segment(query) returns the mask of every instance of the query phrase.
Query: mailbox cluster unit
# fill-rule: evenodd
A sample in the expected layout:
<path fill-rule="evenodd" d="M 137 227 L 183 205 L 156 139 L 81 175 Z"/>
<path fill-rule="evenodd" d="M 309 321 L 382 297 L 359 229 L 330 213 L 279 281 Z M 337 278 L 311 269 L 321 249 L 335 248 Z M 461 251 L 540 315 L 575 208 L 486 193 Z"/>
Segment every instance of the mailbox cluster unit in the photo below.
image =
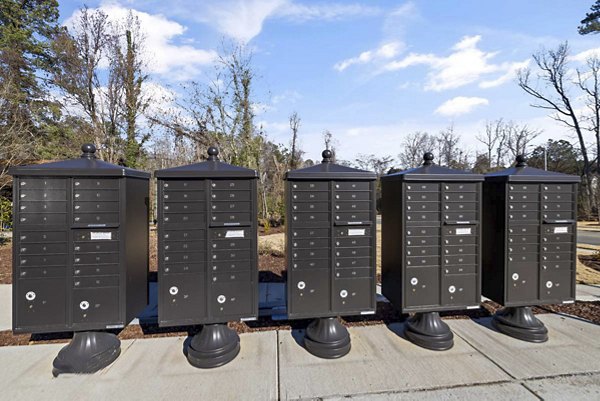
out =
<path fill-rule="evenodd" d="M 308 350 L 318 356 L 332 358 L 343 356 L 350 348 L 350 339 L 346 330 L 334 317 L 344 315 L 370 314 L 375 312 L 376 304 L 375 296 L 376 274 L 375 236 L 376 232 L 375 185 L 376 177 L 374 173 L 331 163 L 332 152 L 325 150 L 322 163 L 311 167 L 289 171 L 286 175 L 287 221 L 287 237 L 286 241 L 288 264 L 287 280 L 288 286 L 288 317 L 293 319 L 310 317 L 325 318 L 316 320 L 308 327 L 305 338 L 305 344 Z M 325 331 L 333 334 L 326 338 L 322 337 Z"/>
<path fill-rule="evenodd" d="M 228 362 L 239 353 L 239 336 L 222 323 L 233 320 L 255 320 L 258 315 L 258 297 L 256 171 L 219 162 L 217 148 L 209 148 L 207 161 L 200 163 L 157 171 L 158 193 L 159 324 L 165 326 L 205 324 L 200 334 L 192 340 L 188 353 L 190 363 L 198 367 L 216 367 Z"/>
<path fill-rule="evenodd" d="M 432 163 L 433 155 L 426 152 L 423 165 L 417 168 L 382 177 L 382 292 L 394 306 L 404 313 L 416 312 L 415 316 L 408 321 L 405 333 L 410 340 L 424 347 L 440 350 L 450 348 L 453 343 L 453 336 L 446 324 L 441 321 L 437 312 L 442 311 L 479 307 L 481 294 L 481 187 L 484 176 L 437 166 Z"/>
<path fill-rule="evenodd" d="M 81 159 L 12 168 L 9 173 L 14 176 L 13 193 L 14 220 L 13 267 L 13 332 L 18 333 L 39 333 L 75 331 L 75 336 L 71 344 L 64 348 L 54 362 L 55 373 L 91 370 L 100 361 L 112 361 L 118 356 L 120 343 L 118 339 L 108 333 L 90 333 L 90 331 L 123 328 L 145 308 L 148 298 L 148 238 L 149 174 L 96 160 L 94 145 L 84 145 Z"/>
<path fill-rule="evenodd" d="M 527 341 L 540 342 L 548 340 L 547 330 L 539 320 L 534 317 L 528 305 L 575 302 L 577 185 L 579 177 L 527 167 L 524 157 L 518 157 L 514 167 L 487 175 L 484 187 L 483 262 L 483 295 L 508 307 L 494 318 L 493 323 L 498 330 Z"/>

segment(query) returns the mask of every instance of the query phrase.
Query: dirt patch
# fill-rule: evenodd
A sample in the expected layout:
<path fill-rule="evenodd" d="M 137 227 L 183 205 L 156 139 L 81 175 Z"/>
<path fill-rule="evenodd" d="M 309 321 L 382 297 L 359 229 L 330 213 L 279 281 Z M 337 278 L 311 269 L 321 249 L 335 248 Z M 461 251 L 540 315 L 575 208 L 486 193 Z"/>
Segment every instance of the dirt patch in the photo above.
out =
<path fill-rule="evenodd" d="M 264 255 L 260 254 L 258 259 L 259 267 L 259 282 L 286 282 L 287 276 L 286 259 L 285 257 L 270 255 L 271 254 Z"/>
<path fill-rule="evenodd" d="M 3 239 L 0 243 L 0 284 L 12 284 L 12 244 L 10 240 Z"/>
<path fill-rule="evenodd" d="M 281 233 L 285 233 L 286 229 L 285 230 L 285 226 L 281 225 L 280 226 L 274 227 L 269 227 L 266 231 L 263 226 L 259 226 L 258 228 L 258 232 L 259 236 L 263 236 Z"/>
<path fill-rule="evenodd" d="M 157 249 L 158 251 L 157 240 L 158 235 L 156 229 L 152 229 L 149 234 L 149 272 L 157 272 L 158 260 Z"/>
<path fill-rule="evenodd" d="M 577 283 L 592 285 L 600 285 L 600 260 L 593 255 L 578 255 L 577 271 L 576 277 Z"/>

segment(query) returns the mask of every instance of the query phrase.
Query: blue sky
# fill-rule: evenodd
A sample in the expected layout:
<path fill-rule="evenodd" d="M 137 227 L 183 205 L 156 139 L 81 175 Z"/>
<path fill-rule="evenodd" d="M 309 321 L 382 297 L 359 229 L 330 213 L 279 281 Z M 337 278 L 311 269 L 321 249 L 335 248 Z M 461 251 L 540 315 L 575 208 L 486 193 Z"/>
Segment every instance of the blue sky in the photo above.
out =
<path fill-rule="evenodd" d="M 474 153 L 481 148 L 474 136 L 483 130 L 486 121 L 504 118 L 545 131 L 536 142 L 552 138 L 571 138 L 571 133 L 548 117 L 546 112 L 530 107 L 531 100 L 515 83 L 514 73 L 519 68 L 532 64 L 531 55 L 542 47 L 553 48 L 566 39 L 572 47 L 573 67 L 580 67 L 578 54 L 600 48 L 600 35 L 579 36 L 576 28 L 594 1 L 578 0 L 431 1 L 355 1 L 232 0 L 174 1 L 123 0 L 119 1 L 92 1 L 85 3 L 91 8 L 101 7 L 111 16 L 120 17 L 130 8 L 138 12 L 148 40 L 147 47 L 153 59 L 151 70 L 154 90 L 177 87 L 187 80 L 204 80 L 211 75 L 211 64 L 223 37 L 246 43 L 254 51 L 254 63 L 259 78 L 256 83 L 259 104 L 256 120 L 274 142 L 289 142 L 288 115 L 296 110 L 303 121 L 300 130 L 301 144 L 308 158 L 318 159 L 323 146 L 322 131 L 329 129 L 338 143 L 338 158 L 352 160 L 357 153 L 397 156 L 403 136 L 418 130 L 436 133 L 451 124 L 462 137 L 464 147 Z M 61 19 L 66 22 L 83 3 L 75 1 L 60 1 Z"/>

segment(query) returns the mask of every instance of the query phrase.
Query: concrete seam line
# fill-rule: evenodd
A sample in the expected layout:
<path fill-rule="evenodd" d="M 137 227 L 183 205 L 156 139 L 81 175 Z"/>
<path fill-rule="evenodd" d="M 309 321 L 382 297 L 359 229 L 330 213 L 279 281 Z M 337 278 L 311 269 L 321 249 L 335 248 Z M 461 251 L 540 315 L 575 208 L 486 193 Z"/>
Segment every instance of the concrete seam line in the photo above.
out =
<path fill-rule="evenodd" d="M 453 331 L 453 332 L 475 350 L 479 353 L 485 358 L 487 359 L 508 375 L 510 377 L 515 380 L 517 380 L 517 378 L 513 376 L 510 372 L 505 369 L 499 364 L 490 357 L 485 354 L 481 351 L 465 338 L 459 334 Z M 468 320 L 470 320 L 472 324 L 477 324 L 470 319 Z"/>
<path fill-rule="evenodd" d="M 276 384 L 276 389 L 277 393 L 276 396 L 278 400 L 281 400 L 280 376 L 280 357 L 279 353 L 280 343 L 279 334 L 280 330 L 276 330 Z"/>
<path fill-rule="evenodd" d="M 107 374 L 110 369 L 122 358 L 127 351 L 137 340 L 138 339 L 132 339 L 131 343 L 125 348 L 123 349 L 121 346 L 121 351 L 117 359 L 114 361 L 100 372 L 101 375 Z"/>
<path fill-rule="evenodd" d="M 528 387 L 526 382 L 524 381 L 519 381 L 520 385 L 523 386 L 523 387 L 537 398 L 540 400 L 543 400 L 543 398 L 539 395 L 532 389 Z"/>
<path fill-rule="evenodd" d="M 542 380 L 558 378 L 564 378 L 580 376 L 592 376 L 600 374 L 600 370 L 596 370 L 594 371 L 565 373 L 553 375 L 539 376 L 535 376 L 520 380 L 520 381 L 525 382 Z"/>

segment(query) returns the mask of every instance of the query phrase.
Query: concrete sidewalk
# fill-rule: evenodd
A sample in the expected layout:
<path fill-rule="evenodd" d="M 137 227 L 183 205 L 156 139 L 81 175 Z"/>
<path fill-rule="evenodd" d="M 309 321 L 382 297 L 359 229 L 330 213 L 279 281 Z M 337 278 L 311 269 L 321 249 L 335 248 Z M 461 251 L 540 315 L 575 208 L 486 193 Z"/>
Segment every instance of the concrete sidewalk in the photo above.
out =
<path fill-rule="evenodd" d="M 77 400 L 86 399 L 179 400 L 183 399 L 228 400 L 324 399 L 329 400 L 482 400 L 599 400 L 600 393 L 600 326 L 578 319 L 551 314 L 538 316 L 550 330 L 550 340 L 543 344 L 524 343 L 501 334 L 490 328 L 489 318 L 477 320 L 447 320 L 455 335 L 455 345 L 451 350 L 439 352 L 425 350 L 410 343 L 402 336 L 403 324 L 382 325 L 351 328 L 352 348 L 349 354 L 339 360 L 323 360 L 310 355 L 301 345 L 302 332 L 288 330 L 241 334 L 241 354 L 228 365 L 213 370 L 201 370 L 190 367 L 183 354 L 184 337 L 123 341 L 121 356 L 111 366 L 93 375 L 63 375 L 54 379 L 51 374 L 51 362 L 62 345 L 57 344 L 0 348 L 0 383 L 3 400 Z"/>

